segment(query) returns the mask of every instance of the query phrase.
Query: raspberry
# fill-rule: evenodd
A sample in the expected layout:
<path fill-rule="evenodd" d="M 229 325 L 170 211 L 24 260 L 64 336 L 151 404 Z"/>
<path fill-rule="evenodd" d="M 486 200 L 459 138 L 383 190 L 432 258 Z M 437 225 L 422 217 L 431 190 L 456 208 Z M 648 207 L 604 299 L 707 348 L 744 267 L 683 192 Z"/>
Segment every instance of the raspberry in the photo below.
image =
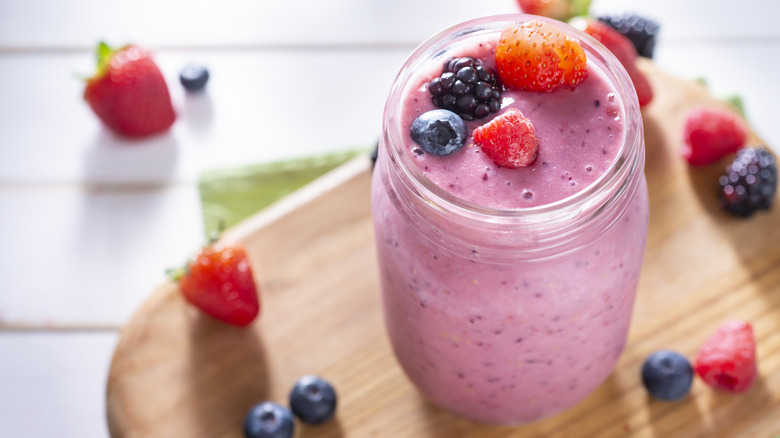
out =
<path fill-rule="evenodd" d="M 752 327 L 748 322 L 738 320 L 724 322 L 708 340 L 701 346 L 695 361 L 695 370 L 705 383 L 717 389 L 733 392 L 742 392 L 748 390 L 756 379 L 757 375 L 755 352 L 755 344 Z"/>
<path fill-rule="evenodd" d="M 498 78 L 493 70 L 483 65 L 481 61 L 470 57 L 451 58 L 445 63 L 443 73 L 431 81 L 428 88 L 432 96 L 433 103 L 439 108 L 449 110 L 459 115 L 466 120 L 480 119 L 498 111 L 500 107 L 502 87 Z"/>
<path fill-rule="evenodd" d="M 511 27 L 503 31 L 495 51 L 497 72 L 505 87 L 518 90 L 551 92 L 563 86 L 573 88 L 587 78 L 586 55 L 578 41 L 568 36 L 552 23 L 532 20 L 515 27 Z"/>
<path fill-rule="evenodd" d="M 725 172 L 719 179 L 720 190 L 719 195 L 719 201 L 722 207 L 734 215 L 745 217 L 751 216 L 756 210 L 769 210 L 772 206 L 777 189 L 778 173 L 774 157 L 764 148 L 746 147 L 738 151 L 736 158 L 726 168 Z"/>
<path fill-rule="evenodd" d="M 690 112 L 686 120 L 683 133 L 684 141 L 682 152 L 683 157 L 692 165 L 699 166 L 710 164 L 722 158 L 727 155 L 735 152 L 744 145 L 747 137 L 747 129 L 744 123 L 739 117 L 732 113 L 722 109 L 711 107 L 697 107 Z"/>
<path fill-rule="evenodd" d="M 498 165 L 509 168 L 527 167 L 535 161 L 537 155 L 538 143 L 533 125 L 518 109 L 510 108 L 506 112 L 474 130 L 473 137 L 476 144 Z"/>
<path fill-rule="evenodd" d="M 605 23 L 629 39 L 634 46 L 639 55 L 648 58 L 653 58 L 653 54 L 657 36 L 660 30 L 660 25 L 656 22 L 650 19 L 634 14 L 627 13 L 619 15 L 598 16 L 598 20 Z"/>

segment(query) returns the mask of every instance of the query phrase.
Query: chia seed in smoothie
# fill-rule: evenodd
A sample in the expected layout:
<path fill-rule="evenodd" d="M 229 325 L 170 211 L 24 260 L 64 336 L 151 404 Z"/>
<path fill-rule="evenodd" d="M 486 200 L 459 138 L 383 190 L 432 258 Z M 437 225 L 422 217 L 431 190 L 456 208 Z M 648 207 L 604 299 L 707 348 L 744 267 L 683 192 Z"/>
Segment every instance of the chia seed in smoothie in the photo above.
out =
<path fill-rule="evenodd" d="M 401 366 L 423 395 L 433 403 L 460 416 L 491 423 L 514 424 L 536 420 L 573 406 L 600 385 L 612 370 L 625 345 L 646 240 L 648 221 L 647 190 L 644 179 L 641 123 L 635 98 L 620 88 L 627 82 L 606 65 L 618 63 L 601 49 L 588 46 L 588 78 L 573 89 L 563 87 L 551 92 L 503 91 L 501 110 L 483 119 L 466 122 L 469 132 L 510 108 L 517 108 L 533 123 L 539 146 L 537 158 L 531 166 L 514 170 L 496 165 L 470 138 L 462 149 L 442 157 L 423 152 L 410 136 L 410 125 L 421 114 L 435 108 L 426 85 L 442 72 L 442 63 L 451 57 L 472 56 L 491 68 L 496 64 L 493 53 L 502 27 L 525 16 L 471 22 L 480 31 L 443 34 L 416 52 L 414 67 L 401 72 L 385 112 L 385 129 L 372 182 L 372 203 L 386 323 L 391 343 Z M 633 162 L 632 172 L 624 169 Z"/>

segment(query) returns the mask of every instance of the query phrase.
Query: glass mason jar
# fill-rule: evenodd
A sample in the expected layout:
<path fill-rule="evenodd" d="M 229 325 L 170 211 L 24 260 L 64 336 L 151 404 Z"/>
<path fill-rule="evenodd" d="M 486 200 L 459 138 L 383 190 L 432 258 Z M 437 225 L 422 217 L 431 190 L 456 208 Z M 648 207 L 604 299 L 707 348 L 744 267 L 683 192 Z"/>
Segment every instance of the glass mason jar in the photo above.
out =
<path fill-rule="evenodd" d="M 495 39 L 508 26 L 540 17 L 509 15 L 471 20 L 441 32 L 417 48 L 403 66 L 392 87 L 385 107 L 382 136 L 372 183 L 372 205 L 385 320 L 392 347 L 404 371 L 425 398 L 456 415 L 487 423 L 518 424 L 543 418 L 576 404 L 600 385 L 611 372 L 625 345 L 647 236 L 648 220 L 648 196 L 644 173 L 644 145 L 642 119 L 633 85 L 617 59 L 605 48 L 585 34 L 563 23 L 553 23 L 579 40 L 588 58 L 589 68 L 600 68 L 620 107 L 616 114 L 625 126 L 615 156 L 596 180 L 576 193 L 553 202 L 527 208 L 498 209 L 466 201 L 432 182 L 414 161 L 416 152 L 400 113 L 413 78 L 449 60 L 453 49 L 476 39 Z"/>

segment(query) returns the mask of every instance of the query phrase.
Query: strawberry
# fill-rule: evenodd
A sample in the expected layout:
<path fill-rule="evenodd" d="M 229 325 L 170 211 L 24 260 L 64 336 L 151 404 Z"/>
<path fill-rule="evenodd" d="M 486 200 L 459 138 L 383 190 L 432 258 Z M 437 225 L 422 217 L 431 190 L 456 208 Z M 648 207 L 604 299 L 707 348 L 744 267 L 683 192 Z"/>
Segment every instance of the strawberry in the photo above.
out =
<path fill-rule="evenodd" d="M 747 390 L 751 387 L 757 376 L 755 345 L 752 327 L 748 322 L 738 320 L 724 322 L 708 340 L 701 346 L 695 361 L 694 368 L 698 375 L 709 385 L 717 389 L 733 392 L 742 392 Z"/>
<path fill-rule="evenodd" d="M 96 115 L 109 127 L 120 134 L 132 137 L 139 137 L 162 132 L 172 125 L 176 117 L 172 105 L 167 85 L 161 72 L 148 51 L 135 45 L 128 45 L 114 51 L 104 43 L 100 43 L 98 50 L 98 69 L 96 74 L 87 80 L 84 97 Z"/>
<path fill-rule="evenodd" d="M 598 20 L 581 18 L 573 21 L 573 25 L 588 34 L 601 43 L 612 52 L 625 68 L 637 92 L 637 95 L 640 106 L 645 106 L 653 99 L 653 90 L 647 78 L 636 66 L 636 61 L 639 56 L 633 43 L 625 36 L 610 26 Z"/>
<path fill-rule="evenodd" d="M 506 112 L 474 130 L 473 137 L 476 144 L 498 165 L 509 168 L 527 167 L 536 160 L 538 145 L 534 127 L 529 119 L 524 117 L 520 110 L 511 107 Z"/>
<path fill-rule="evenodd" d="M 553 24 L 533 19 L 516 27 L 511 27 L 503 31 L 495 51 L 497 73 L 507 88 L 531 91 L 552 91 L 562 86 L 573 88 L 587 78 L 586 56 L 578 41 L 570 37 Z"/>
<path fill-rule="evenodd" d="M 691 165 L 700 166 L 712 163 L 727 155 L 734 153 L 746 144 L 747 137 L 747 129 L 745 123 L 736 115 L 725 110 L 713 107 L 696 107 L 688 113 L 683 130 L 683 141 L 682 155 Z"/>
<path fill-rule="evenodd" d="M 256 285 L 253 278 L 251 267 L 244 248 L 238 244 L 230 244 L 215 242 L 200 249 L 181 272 L 175 272 L 174 280 L 178 280 L 180 290 L 187 300 L 207 314 L 221 321 L 238 326 L 248 326 L 259 313 L 259 298 Z"/>
<path fill-rule="evenodd" d="M 524 13 L 550 17 L 562 21 L 567 21 L 574 16 L 587 15 L 591 0 L 517 0 L 517 4 Z"/>

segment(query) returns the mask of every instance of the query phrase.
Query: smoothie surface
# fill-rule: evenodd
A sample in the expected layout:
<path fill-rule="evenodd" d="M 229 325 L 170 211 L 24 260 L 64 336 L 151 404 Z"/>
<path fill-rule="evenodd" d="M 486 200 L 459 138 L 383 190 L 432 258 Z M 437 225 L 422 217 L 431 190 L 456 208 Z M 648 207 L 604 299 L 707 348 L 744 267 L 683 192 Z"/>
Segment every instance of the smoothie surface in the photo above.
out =
<path fill-rule="evenodd" d="M 427 84 L 441 73 L 447 57 L 425 68 L 410 81 L 401 104 L 401 118 L 407 150 L 425 177 L 443 189 L 468 202 L 493 209 L 508 210 L 538 206 L 564 199 L 588 187 L 609 169 L 620 152 L 625 137 L 624 110 L 618 94 L 599 67 L 588 60 L 588 78 L 574 89 L 562 88 L 552 92 L 535 92 L 511 90 L 503 90 L 501 110 L 482 119 L 466 122 L 469 129 L 469 138 L 463 148 L 450 155 L 438 156 L 425 153 L 411 138 L 409 129 L 413 121 L 421 114 L 434 108 Z M 539 144 L 537 159 L 529 167 L 513 169 L 500 167 L 476 145 L 470 135 L 474 128 L 488 122 L 511 107 L 517 108 L 533 123 Z M 453 49 L 450 56 L 469 56 L 480 60 L 488 67 L 495 69 L 494 49 L 498 38 L 497 33 L 494 39 L 484 37 Z"/>

